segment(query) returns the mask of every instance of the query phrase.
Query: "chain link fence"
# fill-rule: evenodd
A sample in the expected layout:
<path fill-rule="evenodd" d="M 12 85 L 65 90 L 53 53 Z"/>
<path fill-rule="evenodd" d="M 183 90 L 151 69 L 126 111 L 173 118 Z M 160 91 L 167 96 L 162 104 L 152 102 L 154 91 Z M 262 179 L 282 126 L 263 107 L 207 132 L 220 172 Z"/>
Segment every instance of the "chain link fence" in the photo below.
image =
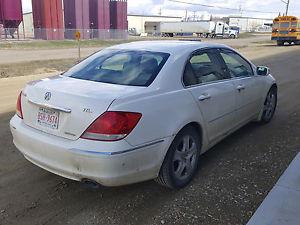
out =
<path fill-rule="evenodd" d="M 75 39 L 75 33 L 79 30 L 80 34 L 82 40 L 89 40 L 96 39 L 100 40 L 119 39 L 128 39 L 128 30 L 102 29 L 44 29 L 40 28 L 32 29 L 28 29 L 20 27 L 18 28 L 4 28 L 0 26 L 0 40 L 23 40 L 30 39 L 35 40 L 33 39 L 42 40 L 70 40 Z"/>

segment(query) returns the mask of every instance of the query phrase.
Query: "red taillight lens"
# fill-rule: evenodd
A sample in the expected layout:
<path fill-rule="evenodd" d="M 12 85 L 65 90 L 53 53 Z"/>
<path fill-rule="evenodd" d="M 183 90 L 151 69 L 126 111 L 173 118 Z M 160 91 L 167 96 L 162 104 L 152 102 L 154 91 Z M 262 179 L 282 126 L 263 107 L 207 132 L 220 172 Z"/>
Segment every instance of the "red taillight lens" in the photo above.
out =
<path fill-rule="evenodd" d="M 20 92 L 20 93 L 17 100 L 16 110 L 16 114 L 22 119 L 23 119 L 22 107 L 21 103 L 22 97 L 22 92 Z"/>
<path fill-rule="evenodd" d="M 83 134 L 81 138 L 85 139 L 103 141 L 115 141 L 120 140 L 126 137 L 134 129 L 141 118 L 142 114 L 138 113 L 128 112 L 106 112 L 101 115 L 98 119 L 93 122 L 90 126 Z"/>

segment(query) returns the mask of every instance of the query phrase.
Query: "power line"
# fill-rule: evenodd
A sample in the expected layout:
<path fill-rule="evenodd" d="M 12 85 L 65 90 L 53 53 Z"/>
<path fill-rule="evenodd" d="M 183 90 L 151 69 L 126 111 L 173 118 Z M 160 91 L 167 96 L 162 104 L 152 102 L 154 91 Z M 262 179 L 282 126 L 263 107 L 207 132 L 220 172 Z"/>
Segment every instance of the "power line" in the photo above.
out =
<path fill-rule="evenodd" d="M 182 3 L 192 5 L 197 5 L 208 8 L 214 8 L 228 10 L 237 11 L 241 11 L 241 9 L 226 7 L 211 5 L 199 3 L 194 3 L 182 0 L 167 0 L 170 1 L 180 3 Z M 273 13 L 277 13 L 279 12 L 264 11 L 249 9 L 243 9 L 243 11 L 251 12 L 262 13 L 266 13 L 268 14 Z"/>

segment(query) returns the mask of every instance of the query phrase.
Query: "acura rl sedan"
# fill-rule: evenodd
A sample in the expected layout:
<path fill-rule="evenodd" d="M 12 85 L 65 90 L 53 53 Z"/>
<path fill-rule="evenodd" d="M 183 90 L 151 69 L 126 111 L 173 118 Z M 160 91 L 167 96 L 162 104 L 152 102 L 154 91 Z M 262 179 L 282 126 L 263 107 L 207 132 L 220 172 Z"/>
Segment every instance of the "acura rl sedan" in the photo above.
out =
<path fill-rule="evenodd" d="M 264 124 L 270 122 L 274 114 L 277 103 L 277 85 L 268 68 L 263 66 L 257 67 L 234 50 L 224 45 L 203 43 L 194 41 L 153 41 L 149 42 L 136 42 L 114 46 L 95 53 L 70 69 L 63 74 L 29 83 L 18 96 L 16 115 L 9 121 L 14 144 L 29 161 L 44 169 L 69 179 L 107 186 L 119 186 L 154 179 L 159 183 L 170 188 L 182 188 L 192 180 L 199 164 L 199 156 L 224 138 L 251 121 L 255 121 Z"/>

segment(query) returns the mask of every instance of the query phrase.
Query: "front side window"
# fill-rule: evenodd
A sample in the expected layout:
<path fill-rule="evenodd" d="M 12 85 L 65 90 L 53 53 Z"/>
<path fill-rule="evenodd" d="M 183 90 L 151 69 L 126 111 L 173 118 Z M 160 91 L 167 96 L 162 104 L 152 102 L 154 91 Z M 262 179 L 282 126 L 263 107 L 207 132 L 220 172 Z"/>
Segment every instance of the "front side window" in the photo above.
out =
<path fill-rule="evenodd" d="M 292 28 L 297 28 L 297 22 L 292 22 L 291 25 Z"/>
<path fill-rule="evenodd" d="M 230 75 L 232 78 L 237 77 L 248 77 L 253 75 L 253 71 L 251 66 L 248 62 L 235 52 L 225 50 L 221 52 L 221 56 L 223 59 L 229 71 Z"/>
<path fill-rule="evenodd" d="M 184 74 L 183 79 L 185 86 L 190 86 L 199 84 L 203 84 L 207 83 L 221 80 L 226 79 L 226 74 L 224 74 L 218 61 L 215 55 L 215 54 L 208 52 L 203 52 L 195 54 L 194 54 L 187 63 Z"/>
<path fill-rule="evenodd" d="M 74 78 L 92 81 L 115 84 L 134 86 L 149 86 L 156 77 L 166 62 L 170 54 L 165 53 L 144 51 L 128 50 L 112 50 L 110 49 L 101 51 L 89 57 L 63 74 L 67 76 Z"/>
<path fill-rule="evenodd" d="M 274 23 L 273 26 L 274 29 L 278 29 L 279 27 L 279 23 Z"/>

